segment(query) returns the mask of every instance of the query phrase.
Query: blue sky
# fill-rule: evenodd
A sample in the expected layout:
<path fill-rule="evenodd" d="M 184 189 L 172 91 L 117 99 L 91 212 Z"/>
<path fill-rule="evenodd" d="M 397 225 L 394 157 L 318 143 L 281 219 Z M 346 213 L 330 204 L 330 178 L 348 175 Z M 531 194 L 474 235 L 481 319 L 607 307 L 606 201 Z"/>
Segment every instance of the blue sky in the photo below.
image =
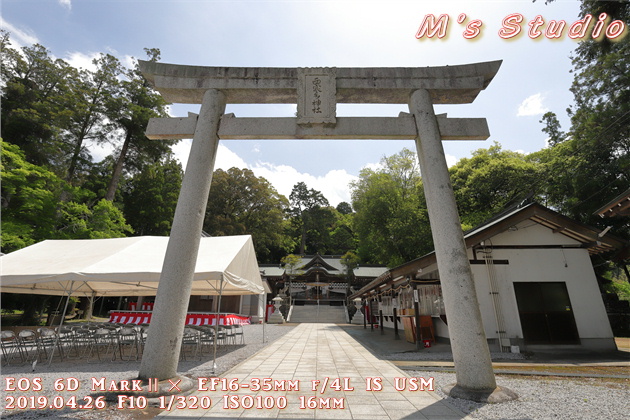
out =
<path fill-rule="evenodd" d="M 545 110 L 557 112 L 564 129 L 570 128 L 566 108 L 572 104 L 570 55 L 578 43 L 565 36 L 562 40 L 531 39 L 525 35 L 511 41 L 502 39 L 497 34 L 504 18 L 511 13 L 521 13 L 528 22 L 539 14 L 546 20 L 565 20 L 569 25 L 579 18 L 579 2 L 558 0 L 546 6 L 543 0 L 505 1 L 368 1 L 323 1 L 99 0 L 2 0 L 2 28 L 9 30 L 16 45 L 43 44 L 56 57 L 65 59 L 77 66 L 88 66 L 93 55 L 103 52 L 114 54 L 129 66 L 131 57 L 144 58 L 144 47 L 160 48 L 163 62 L 181 64 L 215 66 L 276 67 L 416 67 L 452 65 L 503 59 L 502 66 L 494 80 L 472 105 L 437 106 L 435 111 L 455 117 L 486 117 L 492 134 L 488 141 L 450 141 L 444 143 L 449 163 L 470 155 L 472 151 L 499 142 L 504 148 L 530 153 L 545 147 L 546 139 L 539 121 Z M 413 141 L 222 141 L 216 167 L 246 166 L 267 179 L 283 194 L 288 196 L 294 184 L 303 180 L 309 187 L 322 191 L 332 204 L 350 200 L 348 185 L 363 167 L 376 165 L 382 157 L 396 153 L 404 147 L 415 149 Z M 426 14 L 446 14 L 451 18 L 448 35 L 442 39 L 415 39 L 418 28 Z M 338 116 L 396 116 L 401 111 L 408 111 L 406 104 L 396 105 L 338 105 Z M 228 105 L 227 111 L 240 116 L 292 116 L 296 108 L 291 105 Z M 466 23 L 475 18 L 483 21 L 482 34 L 473 41 L 462 37 L 464 26 L 455 21 L 462 13 L 466 14 Z M 196 111 L 199 106 L 173 105 L 170 114 L 178 117 Z M 182 141 L 174 150 L 185 165 L 190 141 Z M 94 149 L 95 157 L 109 152 Z"/>

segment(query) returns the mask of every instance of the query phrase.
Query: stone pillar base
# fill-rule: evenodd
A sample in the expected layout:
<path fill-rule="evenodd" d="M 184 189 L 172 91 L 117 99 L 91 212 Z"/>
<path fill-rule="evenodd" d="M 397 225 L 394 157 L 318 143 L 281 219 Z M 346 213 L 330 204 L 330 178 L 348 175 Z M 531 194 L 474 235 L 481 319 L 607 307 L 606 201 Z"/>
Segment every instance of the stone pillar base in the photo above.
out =
<path fill-rule="evenodd" d="M 451 384 L 442 388 L 443 392 L 451 397 L 469 400 L 482 403 L 499 403 L 506 402 L 518 399 L 518 395 L 508 388 L 496 386 L 496 388 L 489 390 L 473 390 L 464 388 L 456 384 Z"/>
<path fill-rule="evenodd" d="M 281 324 L 285 323 L 285 321 L 282 315 L 279 311 L 275 311 L 268 319 L 267 324 Z"/>

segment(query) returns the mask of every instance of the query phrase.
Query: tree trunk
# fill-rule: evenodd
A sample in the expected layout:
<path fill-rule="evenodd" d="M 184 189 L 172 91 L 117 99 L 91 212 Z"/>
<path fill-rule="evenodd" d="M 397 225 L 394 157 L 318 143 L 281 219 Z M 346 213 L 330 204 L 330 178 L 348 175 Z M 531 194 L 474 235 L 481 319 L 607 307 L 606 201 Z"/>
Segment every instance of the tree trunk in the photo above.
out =
<path fill-rule="evenodd" d="M 305 255 L 306 235 L 306 227 L 303 219 L 302 222 L 301 236 L 300 251 L 300 255 Z"/>
<path fill-rule="evenodd" d="M 81 151 L 82 145 L 89 132 L 92 125 L 91 121 L 95 104 L 95 98 L 93 98 L 90 106 L 90 110 L 84 121 L 79 134 L 77 138 L 74 152 L 71 159 L 68 171 L 66 178 L 66 181 L 71 184 L 75 173 L 78 160 Z M 100 90 L 100 84 L 99 87 Z"/>
<path fill-rule="evenodd" d="M 114 199 L 116 190 L 121 176 L 124 163 L 131 139 L 131 132 L 127 131 L 126 137 L 119 156 L 116 163 L 112 177 L 108 186 L 107 192 L 104 198 L 109 201 L 113 201 Z"/>
<path fill-rule="evenodd" d="M 66 181 L 71 184 L 73 179 L 76 168 L 77 162 L 79 157 L 83 142 L 83 135 L 77 141 L 74 152 L 71 158 L 70 163 L 66 177 Z"/>

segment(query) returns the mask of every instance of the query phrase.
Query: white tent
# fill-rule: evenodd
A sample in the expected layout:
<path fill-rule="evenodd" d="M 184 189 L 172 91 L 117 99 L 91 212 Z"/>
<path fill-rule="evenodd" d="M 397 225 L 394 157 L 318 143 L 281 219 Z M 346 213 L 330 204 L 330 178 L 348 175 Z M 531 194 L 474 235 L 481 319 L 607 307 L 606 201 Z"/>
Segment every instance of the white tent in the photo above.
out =
<path fill-rule="evenodd" d="M 47 240 L 0 257 L 0 291 L 14 293 L 85 296 L 150 296 L 156 294 L 169 237 L 143 237 L 77 240 Z M 250 235 L 201 238 L 191 295 L 227 295 L 260 294 L 265 293 Z"/>

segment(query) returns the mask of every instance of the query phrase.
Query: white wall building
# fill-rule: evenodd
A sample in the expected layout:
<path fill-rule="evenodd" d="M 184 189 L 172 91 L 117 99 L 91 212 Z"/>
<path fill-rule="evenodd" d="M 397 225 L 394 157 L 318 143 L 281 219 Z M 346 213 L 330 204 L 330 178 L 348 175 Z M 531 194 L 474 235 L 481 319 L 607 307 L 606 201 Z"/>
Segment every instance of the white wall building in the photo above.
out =
<path fill-rule="evenodd" d="M 585 226 L 540 205 L 534 203 L 507 213 L 467 233 L 465 237 L 485 331 L 491 350 L 499 350 L 499 345 L 508 350 L 512 346 L 519 346 L 521 350 L 536 350 L 560 346 L 564 349 L 577 348 L 596 350 L 615 350 L 616 346 L 589 255 L 615 250 L 626 242 L 609 234 L 601 236 L 598 230 Z M 383 325 L 387 328 L 394 328 L 393 306 L 397 307 L 398 328 L 403 328 L 403 317 L 413 317 L 414 286 L 418 289 L 419 314 L 432 317 L 435 337 L 439 341 L 448 341 L 449 333 L 440 288 L 435 252 L 390 270 L 365 287 L 353 297 L 381 301 L 373 310 L 374 316 L 377 308 L 383 310 Z"/>

